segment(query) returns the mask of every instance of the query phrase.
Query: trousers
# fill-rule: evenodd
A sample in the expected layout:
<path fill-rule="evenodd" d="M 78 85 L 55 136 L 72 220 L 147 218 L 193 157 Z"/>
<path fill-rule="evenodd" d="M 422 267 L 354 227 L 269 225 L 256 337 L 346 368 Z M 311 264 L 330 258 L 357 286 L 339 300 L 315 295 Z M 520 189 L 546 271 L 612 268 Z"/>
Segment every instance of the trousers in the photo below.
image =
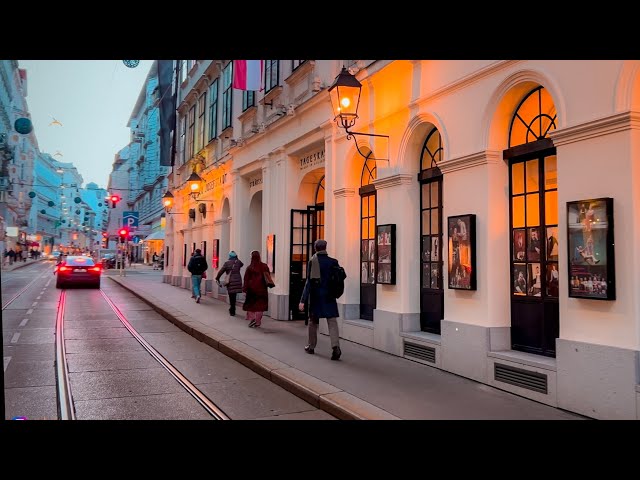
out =
<path fill-rule="evenodd" d="M 331 347 L 339 347 L 339 331 L 336 317 L 327 318 L 327 322 L 328 326 L 330 339 L 331 343 Z M 317 342 L 317 338 L 318 324 L 311 319 L 309 319 L 308 326 L 308 343 L 311 347 L 315 349 Z"/>

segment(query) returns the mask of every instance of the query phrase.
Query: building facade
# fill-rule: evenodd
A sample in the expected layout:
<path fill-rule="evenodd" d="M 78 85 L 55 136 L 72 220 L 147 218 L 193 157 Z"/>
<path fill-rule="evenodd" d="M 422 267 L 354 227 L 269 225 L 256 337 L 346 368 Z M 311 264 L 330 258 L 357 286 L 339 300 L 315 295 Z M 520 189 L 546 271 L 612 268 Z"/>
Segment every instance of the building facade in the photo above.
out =
<path fill-rule="evenodd" d="M 62 177 L 58 170 L 58 163 L 48 154 L 39 152 L 35 162 L 32 191 L 34 195 L 30 212 L 28 233 L 34 237 L 34 241 L 38 243 L 37 249 L 45 253 L 49 253 L 53 250 L 55 245 L 59 245 L 61 241 L 59 227 L 61 226 L 62 202 L 61 193 Z"/>
<path fill-rule="evenodd" d="M 640 259 L 633 246 L 640 244 L 640 164 L 635 153 L 639 145 L 640 61 L 447 61 L 265 60 L 264 92 L 245 92 L 231 88 L 233 61 L 180 61 L 176 165 L 168 181 L 175 201 L 167 221 L 165 282 L 188 287 L 187 261 L 192 249 L 202 248 L 211 266 L 233 248 L 244 262 L 255 248 L 273 268 L 276 287 L 270 291 L 269 316 L 283 321 L 302 318 L 296 310 L 315 238 L 327 238 L 329 254 L 338 258 L 348 273 L 344 295 L 338 300 L 341 337 L 482 382 L 554 406 L 597 418 L 640 419 L 640 304 L 635 293 L 640 280 Z M 335 123 L 328 89 L 344 65 L 362 84 L 357 123 L 350 130 L 364 135 L 349 135 Z M 194 170 L 203 180 L 200 194 L 192 198 L 187 180 Z M 225 298 L 216 287 L 212 294 Z"/>

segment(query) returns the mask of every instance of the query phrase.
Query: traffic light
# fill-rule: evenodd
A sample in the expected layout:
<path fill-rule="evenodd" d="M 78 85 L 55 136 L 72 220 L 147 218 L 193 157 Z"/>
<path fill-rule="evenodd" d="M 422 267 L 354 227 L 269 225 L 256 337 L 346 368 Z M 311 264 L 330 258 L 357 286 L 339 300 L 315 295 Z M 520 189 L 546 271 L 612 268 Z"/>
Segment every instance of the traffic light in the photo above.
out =
<path fill-rule="evenodd" d="M 112 204 L 112 208 L 116 208 L 117 203 L 121 200 L 121 197 L 117 195 L 111 195 L 110 199 Z"/>
<path fill-rule="evenodd" d="M 129 234 L 129 230 L 126 228 L 121 228 L 118 233 L 120 238 L 121 243 L 125 243 L 128 239 Z"/>

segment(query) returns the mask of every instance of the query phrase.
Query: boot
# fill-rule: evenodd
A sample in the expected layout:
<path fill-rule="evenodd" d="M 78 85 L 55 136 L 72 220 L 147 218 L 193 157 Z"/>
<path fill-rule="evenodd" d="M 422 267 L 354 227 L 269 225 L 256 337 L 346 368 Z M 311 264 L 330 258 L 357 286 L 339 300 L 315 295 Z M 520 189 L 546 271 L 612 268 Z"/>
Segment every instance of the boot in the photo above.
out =
<path fill-rule="evenodd" d="M 341 355 L 341 350 L 339 346 L 333 347 L 333 352 L 331 358 L 331 360 L 339 360 Z"/>

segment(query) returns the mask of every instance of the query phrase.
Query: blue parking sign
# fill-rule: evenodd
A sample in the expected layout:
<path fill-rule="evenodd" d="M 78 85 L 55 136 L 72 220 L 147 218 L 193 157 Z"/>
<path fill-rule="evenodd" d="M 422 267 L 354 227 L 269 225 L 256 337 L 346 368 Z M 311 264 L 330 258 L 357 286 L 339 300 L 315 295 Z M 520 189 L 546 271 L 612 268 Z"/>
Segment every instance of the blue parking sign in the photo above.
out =
<path fill-rule="evenodd" d="M 138 227 L 139 212 L 137 211 L 127 211 L 123 212 L 123 227 Z"/>

